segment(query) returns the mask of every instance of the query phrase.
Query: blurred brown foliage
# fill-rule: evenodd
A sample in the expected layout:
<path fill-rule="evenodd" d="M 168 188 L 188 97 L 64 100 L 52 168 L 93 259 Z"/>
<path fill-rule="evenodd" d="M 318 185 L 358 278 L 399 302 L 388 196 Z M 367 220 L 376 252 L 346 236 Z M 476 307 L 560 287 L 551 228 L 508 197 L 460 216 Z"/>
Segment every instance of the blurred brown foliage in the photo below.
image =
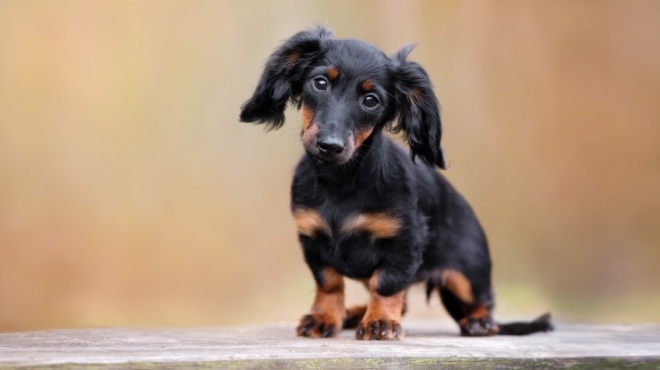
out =
<path fill-rule="evenodd" d="M 237 122 L 238 107 L 251 93 L 266 58 L 282 39 L 317 21 L 334 28 L 336 36 L 368 40 L 390 53 L 409 41 L 419 43 L 411 56 L 429 71 L 443 109 L 444 147 L 452 166 L 446 174 L 474 206 L 488 233 L 495 262 L 494 276 L 501 315 L 530 315 L 549 308 L 562 319 L 626 322 L 660 320 L 660 195 L 660 2 L 654 0 L 618 1 L 237 1 L 0 1 L 0 331 L 82 326 L 238 324 L 296 319 L 311 304 L 312 281 L 302 259 L 288 212 L 288 189 L 293 167 L 302 151 L 298 136 L 300 120 L 293 110 L 284 128 L 267 135 L 259 128 Z M 420 298 L 410 302 L 420 315 L 442 315 L 436 301 L 428 310 Z"/>

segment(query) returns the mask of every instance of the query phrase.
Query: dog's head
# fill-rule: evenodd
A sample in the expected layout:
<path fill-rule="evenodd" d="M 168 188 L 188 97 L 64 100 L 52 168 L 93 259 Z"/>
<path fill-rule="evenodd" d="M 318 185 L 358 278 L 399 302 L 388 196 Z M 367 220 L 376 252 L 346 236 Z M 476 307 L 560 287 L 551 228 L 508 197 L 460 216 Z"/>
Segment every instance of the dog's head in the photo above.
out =
<path fill-rule="evenodd" d="M 440 144 L 442 130 L 438 103 L 427 74 L 419 64 L 405 60 L 413 47 L 408 45 L 390 58 L 375 47 L 362 41 L 346 39 L 335 39 L 327 28 L 319 27 L 312 30 L 303 31 L 286 40 L 282 46 L 273 53 L 266 64 L 263 74 L 252 97 L 243 105 L 240 117 L 241 121 L 263 123 L 270 129 L 277 129 L 284 124 L 284 111 L 290 99 L 302 112 L 302 136 L 304 146 L 308 154 L 323 162 L 333 164 L 344 164 L 351 160 L 358 148 L 376 132 L 384 127 L 395 132 L 403 131 L 409 145 L 413 159 L 417 156 L 430 165 L 446 168 Z"/>

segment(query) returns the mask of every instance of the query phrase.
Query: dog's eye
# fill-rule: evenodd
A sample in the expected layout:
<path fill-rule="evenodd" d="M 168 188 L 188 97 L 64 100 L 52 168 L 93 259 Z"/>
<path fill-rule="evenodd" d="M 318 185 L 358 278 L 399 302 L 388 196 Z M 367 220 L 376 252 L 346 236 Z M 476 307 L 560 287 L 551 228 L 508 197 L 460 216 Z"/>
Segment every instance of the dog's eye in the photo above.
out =
<path fill-rule="evenodd" d="M 379 104 L 379 100 L 373 95 L 367 95 L 364 99 L 362 103 L 365 106 L 369 108 L 373 108 L 377 106 Z"/>
<path fill-rule="evenodd" d="M 314 87 L 318 90 L 323 91 L 327 90 L 327 88 L 328 82 L 323 78 L 320 77 L 315 79 L 314 78 L 313 83 Z"/>

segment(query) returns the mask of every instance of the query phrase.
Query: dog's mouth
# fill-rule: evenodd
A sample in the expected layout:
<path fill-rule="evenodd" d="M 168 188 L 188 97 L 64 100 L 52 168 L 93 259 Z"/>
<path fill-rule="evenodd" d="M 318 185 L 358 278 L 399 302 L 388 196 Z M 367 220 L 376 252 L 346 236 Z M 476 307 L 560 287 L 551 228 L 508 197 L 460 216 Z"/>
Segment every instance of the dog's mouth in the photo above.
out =
<path fill-rule="evenodd" d="M 346 150 L 340 153 L 329 153 L 321 151 L 316 148 L 306 148 L 306 153 L 311 157 L 318 162 L 325 164 L 336 165 L 341 165 L 346 163 L 350 160 L 351 156 Z"/>
<path fill-rule="evenodd" d="M 324 164 L 333 165 L 342 165 L 350 161 L 354 153 L 353 145 L 347 145 L 341 149 L 330 150 L 322 144 L 319 144 L 316 138 L 314 140 L 302 141 L 307 154 L 316 161 Z"/>
<path fill-rule="evenodd" d="M 312 125 L 309 129 L 304 131 L 302 137 L 303 145 L 307 154 L 316 161 L 321 163 L 333 165 L 341 165 L 347 163 L 353 156 L 355 149 L 355 145 L 350 135 L 348 139 L 343 139 L 334 135 L 319 135 L 318 129 L 318 125 Z"/>

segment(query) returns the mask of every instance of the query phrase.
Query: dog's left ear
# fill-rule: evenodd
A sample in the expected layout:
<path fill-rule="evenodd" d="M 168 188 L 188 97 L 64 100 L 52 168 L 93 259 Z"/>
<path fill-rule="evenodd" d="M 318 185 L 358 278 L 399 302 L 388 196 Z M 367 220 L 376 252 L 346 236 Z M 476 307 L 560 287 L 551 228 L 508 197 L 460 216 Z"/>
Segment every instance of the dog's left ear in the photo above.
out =
<path fill-rule="evenodd" d="M 398 123 L 389 129 L 394 132 L 403 131 L 410 148 L 413 161 L 417 155 L 428 165 L 437 166 L 442 169 L 446 169 L 443 153 L 440 144 L 442 132 L 439 104 L 435 95 L 428 75 L 424 69 L 417 63 L 405 60 L 415 45 L 406 45 L 401 50 L 390 58 L 394 64 L 394 83 L 398 117 Z"/>
<path fill-rule="evenodd" d="M 282 126 L 285 119 L 284 112 L 289 98 L 293 103 L 297 102 L 302 92 L 303 80 L 306 70 L 317 60 L 322 56 L 326 49 L 325 43 L 333 37 L 332 32 L 326 28 L 319 26 L 314 29 L 305 30 L 296 34 L 284 42 L 282 46 L 273 53 L 268 60 L 260 80 L 252 97 L 242 105 L 240 117 L 241 122 L 253 122 L 266 124 L 269 129 L 276 129 Z"/>

